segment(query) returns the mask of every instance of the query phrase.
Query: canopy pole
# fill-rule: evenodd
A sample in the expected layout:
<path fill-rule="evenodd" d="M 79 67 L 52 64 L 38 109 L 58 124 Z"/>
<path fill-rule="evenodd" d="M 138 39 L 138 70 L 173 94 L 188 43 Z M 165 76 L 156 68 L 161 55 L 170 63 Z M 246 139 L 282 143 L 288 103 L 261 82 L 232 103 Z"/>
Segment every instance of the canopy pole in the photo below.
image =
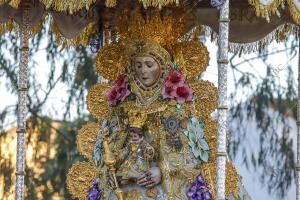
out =
<path fill-rule="evenodd" d="M 29 49 L 29 24 L 28 26 L 29 9 L 28 5 L 23 5 L 22 22 L 20 26 L 20 30 L 19 30 L 21 41 L 19 70 L 18 89 L 18 114 L 17 119 L 18 117 L 17 124 L 17 150 L 16 173 L 16 200 L 24 200 L 24 190 L 25 168 L 25 159 L 26 153 L 25 149 L 26 137 L 25 135 L 26 131 L 26 118 L 28 111 L 27 105 L 28 99 L 27 101 L 28 87 L 28 71 Z"/>
<path fill-rule="evenodd" d="M 298 93 L 297 110 L 297 157 L 296 174 L 296 180 L 297 178 L 296 185 L 296 200 L 300 200 L 300 37 L 298 37 L 298 44 L 299 42 L 298 51 Z"/>
<path fill-rule="evenodd" d="M 218 52 L 218 125 L 217 148 L 217 171 L 216 200 L 225 200 L 225 188 L 226 166 L 227 155 L 226 148 L 226 142 L 227 120 L 227 112 L 228 108 L 227 103 L 227 70 L 229 61 L 228 60 L 228 50 L 229 44 L 228 40 L 229 36 L 229 0 L 226 0 L 222 6 L 220 10 L 219 27 Z"/>

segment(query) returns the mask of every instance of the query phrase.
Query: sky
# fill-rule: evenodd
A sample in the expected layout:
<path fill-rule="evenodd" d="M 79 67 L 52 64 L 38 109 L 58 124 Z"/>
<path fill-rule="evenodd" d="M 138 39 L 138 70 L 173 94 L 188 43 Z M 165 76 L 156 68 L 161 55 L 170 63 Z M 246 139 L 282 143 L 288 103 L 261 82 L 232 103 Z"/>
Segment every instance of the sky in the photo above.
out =
<path fill-rule="evenodd" d="M 260 200 L 277 199 L 273 196 L 270 196 L 267 191 L 267 188 L 261 184 L 257 175 L 257 172 L 249 170 L 241 163 L 241 157 L 239 157 L 233 161 L 238 171 L 243 178 L 243 184 L 253 200 Z M 49 97 L 49 100 L 44 111 L 45 114 L 50 114 L 57 119 L 61 119 L 63 115 L 61 111 L 63 109 L 68 97 L 67 92 L 67 88 L 62 84 L 58 84 L 57 88 L 53 91 Z M 285 86 L 285 76 L 287 75 L 287 71 L 285 67 L 287 63 L 292 64 L 295 73 L 297 70 L 297 56 L 291 58 L 286 56 L 285 52 L 282 53 L 271 56 L 270 55 L 267 61 L 274 69 L 274 73 L 278 78 L 279 83 Z M 36 66 L 35 70 L 31 72 L 31 76 L 38 80 L 42 87 L 46 87 L 46 82 L 49 71 L 49 65 L 46 61 L 46 53 L 44 49 L 35 54 L 32 62 L 35 62 Z M 205 80 L 209 80 L 217 86 L 218 77 L 217 76 L 217 61 L 216 57 L 217 53 L 217 45 L 207 40 L 206 45 L 210 53 L 210 62 L 208 67 L 202 78 Z M 17 97 L 7 92 L 5 85 L 7 83 L 3 77 L 0 80 L 0 98 L 1 96 L 0 110 L 2 110 L 5 106 L 17 103 Z M 241 67 L 245 71 L 254 71 L 262 76 L 266 74 L 264 66 L 259 61 L 255 60 L 250 63 L 254 66 L 254 70 L 246 63 Z M 248 145 L 251 144 L 251 148 L 255 149 L 258 144 L 258 134 L 252 134 L 246 138 Z M 233 92 L 234 86 L 234 79 L 232 74 L 229 70 L 228 77 L 228 93 Z M 295 188 L 294 186 L 288 191 L 287 196 L 284 200 L 295 199 Z M 244 55 L 240 58 L 235 59 L 234 62 L 237 63 L 241 62 L 245 59 L 255 57 L 255 54 L 251 54 L 247 55 Z M 259 132 L 255 128 L 255 121 L 249 122 L 247 122 L 249 127 L 249 132 L 255 133 Z M 273 50 L 285 48 L 283 44 L 276 44 L 275 42 L 270 45 L 269 49 Z M 12 116 L 9 120 L 8 127 L 16 125 L 16 117 Z M 294 144 L 296 144 L 296 126 L 293 126 L 292 132 L 292 136 L 295 141 Z M 238 91 L 239 98 L 243 98 L 242 93 Z M 74 107 L 72 111 L 74 117 L 76 112 Z M 229 106 L 234 106 L 230 101 Z M 293 147 L 296 153 L 296 146 Z M 294 74 L 296 80 L 297 73 Z M 43 91 L 39 92 L 43 95 Z M 295 124 L 295 121 L 290 123 Z M 232 54 L 228 55 L 232 57 Z M 86 110 L 82 112 L 88 112 Z M 56 75 L 58 75 L 58 71 Z"/>

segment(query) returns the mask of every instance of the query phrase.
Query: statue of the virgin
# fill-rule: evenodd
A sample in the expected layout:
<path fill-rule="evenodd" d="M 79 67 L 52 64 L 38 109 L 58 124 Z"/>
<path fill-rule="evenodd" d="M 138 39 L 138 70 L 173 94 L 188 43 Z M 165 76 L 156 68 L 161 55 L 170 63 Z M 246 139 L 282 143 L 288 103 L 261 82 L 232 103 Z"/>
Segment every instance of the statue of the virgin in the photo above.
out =
<path fill-rule="evenodd" d="M 89 162 L 83 162 L 76 164 L 70 169 L 67 181 L 68 189 L 75 198 L 95 200 L 104 199 L 112 200 L 119 199 L 142 200 L 181 200 L 185 199 L 198 200 L 206 200 L 215 199 L 216 169 L 216 121 L 211 118 L 211 113 L 215 111 L 217 95 L 215 86 L 207 81 L 199 81 L 198 75 L 204 71 L 208 64 L 209 58 L 207 50 L 203 44 L 197 41 L 182 42 L 173 46 L 168 45 L 169 52 L 157 42 L 142 37 L 105 46 L 100 52 L 97 58 L 97 69 L 103 77 L 111 82 L 105 83 L 99 83 L 90 89 L 87 99 L 88 108 L 91 113 L 100 123 L 89 123 L 81 129 L 77 138 L 78 151 L 87 158 Z M 238 197 L 240 178 L 232 165 L 228 162 L 227 166 L 226 191 L 227 196 Z"/>

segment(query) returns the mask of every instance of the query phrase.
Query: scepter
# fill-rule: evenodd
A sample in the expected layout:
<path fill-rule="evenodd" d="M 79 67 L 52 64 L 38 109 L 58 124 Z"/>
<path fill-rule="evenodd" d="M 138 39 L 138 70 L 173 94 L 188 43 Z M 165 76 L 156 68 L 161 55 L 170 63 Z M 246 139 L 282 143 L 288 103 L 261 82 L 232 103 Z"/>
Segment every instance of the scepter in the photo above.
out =
<path fill-rule="evenodd" d="M 104 163 L 108 168 L 111 173 L 112 173 L 113 177 L 116 187 L 115 191 L 117 196 L 118 200 L 125 200 L 124 193 L 120 187 L 117 181 L 116 174 L 116 168 L 115 166 L 117 161 L 114 155 L 111 151 L 109 147 L 108 138 L 108 132 L 107 128 L 104 128 L 102 139 L 103 140 L 104 154 Z"/>

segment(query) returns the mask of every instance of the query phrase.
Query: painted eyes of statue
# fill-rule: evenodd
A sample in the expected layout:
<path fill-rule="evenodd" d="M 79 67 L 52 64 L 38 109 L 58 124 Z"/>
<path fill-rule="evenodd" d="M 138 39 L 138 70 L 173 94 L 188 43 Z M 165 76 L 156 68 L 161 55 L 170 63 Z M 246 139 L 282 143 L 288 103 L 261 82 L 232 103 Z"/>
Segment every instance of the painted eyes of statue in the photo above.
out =
<path fill-rule="evenodd" d="M 150 68 L 152 68 L 154 64 L 152 63 L 154 62 L 148 61 L 145 62 L 147 67 Z M 140 69 L 141 67 L 142 69 L 142 64 L 141 63 L 137 63 L 136 66 L 136 68 Z"/>
<path fill-rule="evenodd" d="M 149 61 L 146 61 L 146 64 L 148 68 L 152 68 L 153 66 L 153 62 Z"/>

